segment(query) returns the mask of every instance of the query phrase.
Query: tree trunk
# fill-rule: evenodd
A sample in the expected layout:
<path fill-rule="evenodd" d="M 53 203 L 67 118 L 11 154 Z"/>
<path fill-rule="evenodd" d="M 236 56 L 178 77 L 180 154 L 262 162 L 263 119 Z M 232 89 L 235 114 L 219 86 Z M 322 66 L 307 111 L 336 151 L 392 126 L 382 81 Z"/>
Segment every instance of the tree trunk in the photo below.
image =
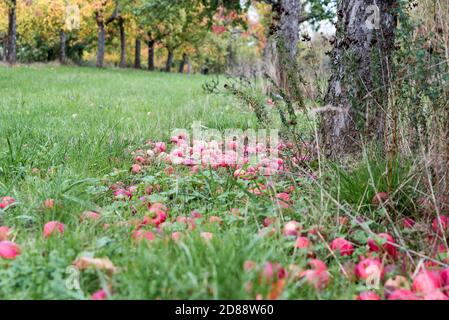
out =
<path fill-rule="evenodd" d="M 99 12 L 95 12 L 95 18 L 97 23 L 98 29 L 98 42 L 97 57 L 96 66 L 100 68 L 102 68 L 104 64 L 105 47 L 106 35 L 106 31 L 105 29 L 106 25 L 110 24 L 111 23 L 118 18 L 119 9 L 117 5 L 111 16 L 105 21 L 103 17 Z"/>
<path fill-rule="evenodd" d="M 135 61 L 134 68 L 139 69 L 141 68 L 141 42 L 140 38 L 137 37 L 135 41 Z"/>
<path fill-rule="evenodd" d="M 338 17 L 337 32 L 332 55 L 332 73 L 326 98 L 326 106 L 323 110 L 321 129 L 322 144 L 328 157 L 335 158 L 360 152 L 362 135 L 369 141 L 382 141 L 384 134 L 385 112 L 388 102 L 388 93 L 390 80 L 391 54 L 394 49 L 394 37 L 397 19 L 395 12 L 396 0 L 350 0 L 338 2 Z"/>
<path fill-rule="evenodd" d="M 149 40 L 148 43 L 148 69 L 149 71 L 153 71 L 155 70 L 154 55 L 154 47 L 155 43 L 154 40 Z"/>
<path fill-rule="evenodd" d="M 123 18 L 119 18 L 119 22 L 120 40 L 120 50 L 121 50 L 119 67 L 122 68 L 126 68 L 126 38 L 124 24 L 124 20 Z"/>
<path fill-rule="evenodd" d="M 8 12 L 8 35 L 7 58 L 7 62 L 11 64 L 12 64 L 16 63 L 17 57 L 17 50 L 16 45 L 17 37 L 16 14 L 16 0 L 11 0 L 9 5 Z"/>
<path fill-rule="evenodd" d="M 168 53 L 166 63 L 165 70 L 163 71 L 168 72 L 170 72 L 173 64 L 173 59 L 174 55 L 173 50 L 169 49 L 168 48 Z"/>
<path fill-rule="evenodd" d="M 281 88 L 287 89 L 287 78 L 288 68 L 294 69 L 295 62 L 297 54 L 297 47 L 299 39 L 299 27 L 301 11 L 301 4 L 299 0 L 282 0 L 272 4 L 272 21 L 270 25 L 267 45 L 264 54 L 266 61 L 267 74 L 271 76 L 272 79 L 276 80 L 277 85 Z M 291 70 L 295 72 L 296 70 Z"/>
<path fill-rule="evenodd" d="M 105 46 L 105 40 L 106 36 L 105 25 L 102 19 L 97 15 L 98 37 L 98 41 L 97 56 L 96 65 L 98 68 L 102 68 L 104 64 Z"/>
<path fill-rule="evenodd" d="M 236 63 L 234 48 L 234 43 L 235 39 L 233 33 L 226 49 L 227 55 L 227 63 L 226 61 L 227 67 L 227 71 L 231 74 L 233 74 L 235 69 Z"/>
<path fill-rule="evenodd" d="M 66 43 L 67 39 L 66 34 L 61 28 L 60 33 L 60 54 L 59 59 L 61 64 L 65 64 L 66 62 Z"/>
<path fill-rule="evenodd" d="M 280 7 L 279 34 L 278 38 L 279 43 L 290 59 L 295 59 L 297 54 L 297 47 L 299 39 L 299 22 L 300 18 L 301 4 L 299 0 L 280 0 Z"/>
<path fill-rule="evenodd" d="M 179 66 L 179 73 L 183 73 L 185 68 L 185 65 L 188 64 L 188 55 L 185 53 L 183 53 L 182 59 Z"/>

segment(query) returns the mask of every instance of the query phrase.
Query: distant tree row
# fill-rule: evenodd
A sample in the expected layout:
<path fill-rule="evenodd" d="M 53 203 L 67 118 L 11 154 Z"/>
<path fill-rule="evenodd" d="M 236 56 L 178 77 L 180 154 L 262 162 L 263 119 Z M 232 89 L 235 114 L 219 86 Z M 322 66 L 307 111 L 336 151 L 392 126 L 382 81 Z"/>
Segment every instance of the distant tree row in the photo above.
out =
<path fill-rule="evenodd" d="M 156 69 L 155 52 L 165 50 L 166 57 L 163 70 L 171 71 L 176 55 L 180 56 L 178 71 L 188 71 L 191 65 L 190 56 L 194 55 L 205 60 L 205 56 L 210 56 L 208 62 L 219 61 L 226 61 L 226 43 L 232 30 L 236 28 L 249 32 L 246 38 L 250 40 L 252 30 L 257 30 L 256 23 L 249 23 L 245 13 L 246 8 L 237 1 L 193 0 L 0 0 L 0 54 L 4 60 L 12 64 L 19 60 L 24 62 L 58 60 L 65 64 L 68 59 L 81 60 L 83 55 L 96 53 L 96 67 L 103 67 L 108 53 L 118 53 L 119 58 L 116 64 L 122 67 L 132 66 L 142 68 L 142 46 L 147 45 L 148 70 Z M 129 53 L 134 53 L 132 59 Z"/>
<path fill-rule="evenodd" d="M 197 69 L 222 71 L 235 61 L 237 46 L 250 47 L 258 54 L 267 51 L 268 43 L 275 47 L 267 38 L 282 32 L 293 55 L 296 51 L 296 47 L 299 36 L 299 26 L 302 22 L 309 21 L 315 22 L 330 16 L 326 8 L 332 0 L 307 0 L 308 11 L 299 10 L 300 0 L 250 0 L 246 1 L 234 0 L 0 0 L 0 56 L 6 61 L 12 64 L 19 60 L 25 62 L 59 60 L 65 64 L 68 60 L 80 61 L 85 57 L 95 61 L 96 67 L 104 67 L 105 60 L 113 60 L 117 66 L 141 68 L 145 64 L 150 71 L 156 69 L 156 56 L 161 64 L 160 70 L 171 71 L 176 57 L 179 62 L 178 71 L 190 71 L 193 57 L 196 62 Z M 248 17 L 250 7 L 260 15 L 261 19 L 253 20 Z M 291 16 L 284 13 L 294 11 L 295 5 L 298 10 Z M 142 61 L 142 56 L 146 56 L 146 63 Z M 165 55 L 163 64 L 161 55 Z M 147 50 L 141 54 L 145 46 Z"/>

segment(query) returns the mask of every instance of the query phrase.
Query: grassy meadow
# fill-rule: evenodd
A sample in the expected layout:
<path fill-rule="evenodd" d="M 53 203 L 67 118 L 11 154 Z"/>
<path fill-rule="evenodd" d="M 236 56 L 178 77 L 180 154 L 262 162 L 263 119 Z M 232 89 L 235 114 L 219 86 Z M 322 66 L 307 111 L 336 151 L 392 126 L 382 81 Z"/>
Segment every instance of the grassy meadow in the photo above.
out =
<path fill-rule="evenodd" d="M 330 163 L 308 162 L 307 170 L 269 175 L 255 175 L 250 178 L 241 172 L 225 166 L 196 168 L 167 162 L 167 154 L 178 145 L 169 144 L 173 128 L 189 128 L 194 121 L 199 121 L 206 127 L 221 130 L 229 128 L 257 128 L 257 122 L 253 112 L 229 95 L 206 94 L 202 88 L 208 77 L 125 70 L 32 65 L 12 68 L 0 67 L 0 200 L 0 290 L 0 299 L 338 299 L 352 299 L 362 292 L 365 298 L 387 296 L 386 285 L 372 282 L 372 275 L 404 281 L 422 265 L 445 266 L 445 247 L 437 247 L 439 236 L 432 236 L 439 230 L 431 210 L 415 200 L 422 195 L 413 175 L 414 164 L 399 160 L 392 163 L 394 176 L 385 176 L 386 163 L 371 155 L 349 168 L 341 168 Z M 391 188 L 391 207 L 375 204 L 374 194 Z M 397 240 L 385 240 L 385 231 L 391 231 Z M 281 156 L 276 165 L 289 159 Z M 402 263 L 400 268 L 395 264 L 400 256 Z"/>
<path fill-rule="evenodd" d="M 246 288 L 250 276 L 242 270 L 245 260 L 293 262 L 290 245 L 282 238 L 268 239 L 258 236 L 259 224 L 255 217 L 274 209 L 271 201 L 253 201 L 226 177 L 207 171 L 201 176 L 169 177 L 156 167 L 138 179 L 128 177 L 132 159 L 129 152 L 149 139 L 167 141 L 173 128 L 189 128 L 193 121 L 201 121 L 204 126 L 218 129 L 255 127 L 255 121 L 250 111 L 238 109 L 229 97 L 203 94 L 202 85 L 208 77 L 145 72 L 45 66 L 28 66 L 12 68 L 0 67 L 0 195 L 15 197 L 16 203 L 5 211 L 0 211 L 0 224 L 12 227 L 13 241 L 20 243 L 21 254 L 15 261 L 0 261 L 0 299 L 87 299 L 101 287 L 107 290 L 111 298 L 138 299 L 173 298 L 254 298 L 255 294 Z M 123 204 L 111 201 L 105 181 L 116 181 L 121 179 L 138 184 L 157 181 L 164 190 L 155 197 L 165 202 L 174 217 L 198 210 L 206 217 L 212 215 L 220 216 L 225 222 L 223 228 L 205 224 L 204 229 L 220 235 L 207 245 L 195 231 L 181 245 L 173 244 L 162 236 L 150 245 L 138 245 L 131 239 L 132 227 L 122 224 L 133 216 Z M 106 271 L 90 270 L 80 275 L 80 289 L 67 284 L 73 277 L 71 265 L 82 254 L 109 258 L 119 271 L 110 279 Z M 64 238 L 56 237 L 45 240 L 42 236 L 43 225 L 49 221 L 60 221 L 65 224 Z M 87 210 L 101 211 L 101 222 L 80 223 L 80 214 Z M 285 291 L 285 297 L 304 297 L 317 294 L 311 289 L 298 290 L 294 286 Z M 235 207 L 243 211 L 240 217 L 230 215 L 229 210 Z M 54 199 L 54 208 L 43 205 L 46 199 Z M 106 223 L 112 226 L 105 230 L 101 227 Z M 350 297 L 350 291 L 344 289 L 344 295 Z M 174 197 L 174 182 L 178 187 Z"/>

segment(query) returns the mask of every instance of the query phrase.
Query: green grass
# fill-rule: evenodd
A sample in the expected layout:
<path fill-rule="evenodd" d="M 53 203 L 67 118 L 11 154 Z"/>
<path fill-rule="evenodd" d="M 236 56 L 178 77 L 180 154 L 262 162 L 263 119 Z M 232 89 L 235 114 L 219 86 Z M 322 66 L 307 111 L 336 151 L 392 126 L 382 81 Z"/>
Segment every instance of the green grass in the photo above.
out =
<path fill-rule="evenodd" d="M 143 143 L 147 139 L 167 139 L 174 128 L 189 128 L 193 121 L 200 121 L 205 125 L 215 128 L 247 126 L 242 115 L 231 111 L 232 105 L 224 99 L 203 95 L 201 86 L 207 78 L 200 76 L 169 75 L 161 73 L 109 70 L 98 70 L 86 68 L 71 68 L 25 67 L 12 69 L 0 68 L 0 79 L 0 189 L 1 193 L 14 195 L 20 200 L 36 205 L 46 198 L 58 199 L 71 184 L 92 178 L 100 178 L 114 169 L 128 168 L 130 157 L 125 151 Z M 34 206 L 27 206 L 22 214 L 29 216 Z M 33 168 L 39 169 L 39 174 L 32 174 Z"/>
<path fill-rule="evenodd" d="M 277 241 L 267 242 L 257 236 L 257 226 L 249 211 L 243 222 L 234 221 L 212 245 L 204 245 L 197 233 L 182 246 L 153 244 L 151 250 L 144 245 L 137 247 L 131 240 L 132 227 L 103 231 L 101 227 L 86 227 L 79 224 L 79 214 L 85 210 L 100 210 L 108 223 L 124 221 L 130 218 L 129 211 L 119 207 L 97 189 L 104 187 L 99 181 L 115 170 L 120 170 L 125 178 L 132 159 L 128 152 L 148 139 L 167 140 L 173 128 L 189 128 L 193 121 L 201 121 L 203 125 L 217 129 L 255 127 L 255 121 L 251 113 L 236 107 L 236 102 L 227 97 L 205 95 L 201 88 L 207 77 L 144 72 L 62 67 L 22 67 L 12 69 L 0 67 L 0 195 L 12 195 L 17 201 L 16 205 L 2 214 L 0 223 L 13 228 L 16 242 L 21 245 L 22 255 L 12 263 L 0 262 L 0 298 L 18 299 L 88 298 L 91 293 L 101 287 L 101 274 L 83 275 L 81 292 L 69 290 L 64 282 L 70 275 L 66 270 L 81 253 L 89 252 L 97 256 L 108 256 L 121 271 L 114 278 L 114 298 L 255 298 L 244 290 L 246 276 L 242 269 L 243 262 L 251 258 L 262 263 L 267 260 L 290 262 L 291 256 L 277 248 Z M 224 215 L 233 206 L 250 206 L 250 211 L 272 210 L 257 203 L 249 204 L 242 200 L 242 194 L 238 187 L 223 193 L 221 182 L 211 176 L 209 182 L 184 180 L 185 196 L 178 195 L 171 201 L 167 200 L 174 215 L 188 214 L 189 210 L 197 209 L 206 214 Z M 56 239 L 44 240 L 41 235 L 43 225 L 50 220 L 58 220 L 66 223 L 67 231 L 63 241 Z M 52 210 L 43 210 L 42 202 L 51 197 L 59 204 Z M 171 179 L 160 178 L 155 171 L 159 183 L 167 182 L 165 198 L 170 197 Z M 206 191 L 198 191 L 197 186 L 207 184 Z"/>
<path fill-rule="evenodd" d="M 0 212 L 0 225 L 12 227 L 12 240 L 21 247 L 21 255 L 13 261 L 0 259 L 0 299 L 87 299 L 100 288 L 112 289 L 110 299 L 254 299 L 258 293 L 266 297 L 272 286 L 260 281 L 260 273 L 267 261 L 280 264 L 287 269 L 292 265 L 305 269 L 309 260 L 306 252 L 293 249 L 294 239 L 282 236 L 280 229 L 289 220 L 299 220 L 305 233 L 310 230 L 321 230 L 323 238 L 309 232 L 314 254 L 328 263 L 331 281 L 326 291 L 315 291 L 302 279 L 290 278 L 280 296 L 284 299 L 349 299 L 366 288 L 363 283 L 348 282 L 341 274 L 339 263 L 356 263 L 357 257 L 341 257 L 337 263 L 328 249 L 327 242 L 338 236 L 348 235 L 355 244 L 357 253 L 363 254 L 367 235 L 355 224 L 345 226 L 337 223 L 337 217 L 344 212 L 313 180 L 303 176 L 249 181 L 233 178 L 232 172 L 203 170 L 194 175 L 184 168 L 176 169 L 173 175 L 166 174 L 164 164 L 151 165 L 138 175 L 131 175 L 129 169 L 133 161 L 131 153 L 149 139 L 167 141 L 173 128 L 189 128 L 194 121 L 200 121 L 204 126 L 221 130 L 228 128 L 257 128 L 257 123 L 253 114 L 230 97 L 221 95 L 206 95 L 202 90 L 202 84 L 209 79 L 203 76 L 190 76 L 126 70 L 31 66 L 14 68 L 0 68 L 0 196 L 13 196 L 17 201 L 13 206 Z M 145 227 L 158 235 L 154 242 L 137 244 L 132 238 L 134 221 L 148 213 L 137 197 L 128 202 L 114 201 L 109 187 L 118 180 L 137 187 L 140 196 L 149 185 L 160 188 L 148 198 L 152 202 L 162 202 L 168 206 L 170 223 L 160 231 Z M 341 180 L 336 197 L 341 197 L 347 211 L 355 215 L 364 213 L 360 205 L 370 200 L 366 196 L 368 174 L 363 166 L 354 173 L 341 172 Z M 74 290 L 70 285 L 75 274 L 72 265 L 76 258 L 85 255 L 101 258 L 108 257 L 119 270 L 111 277 L 103 270 L 86 270 L 79 274 L 80 290 Z M 189 215 L 192 210 L 199 210 L 203 215 L 192 232 L 185 231 L 181 243 L 170 241 L 171 232 L 184 230 L 185 226 L 175 221 L 177 217 Z M 63 237 L 42 238 L 43 225 L 50 220 L 59 220 L 67 226 Z M 292 207 L 281 210 L 272 198 L 290 186 L 296 186 L 291 193 Z M 272 236 L 261 236 L 262 223 L 265 217 L 274 217 L 276 233 Z M 80 222 L 80 214 L 87 209 L 101 212 L 101 220 L 94 222 Z M 267 193 L 257 197 L 247 192 L 258 184 L 270 184 Z M 258 266 L 247 273 L 242 266 L 246 260 L 254 260 Z M 55 199 L 56 205 L 52 210 L 43 208 L 44 199 Z M 200 236 L 200 232 L 212 232 L 215 237 L 207 243 Z M 222 226 L 208 222 L 209 216 L 219 216 L 223 221 Z M 380 167 L 372 172 L 376 181 L 383 174 Z M 234 208 L 241 210 L 238 216 L 229 213 Z M 375 231 L 385 230 L 382 222 L 377 226 Z"/>
<path fill-rule="evenodd" d="M 147 139 L 167 139 L 173 128 L 188 128 L 193 121 L 201 121 L 204 125 L 218 128 L 240 126 L 248 126 L 242 115 L 229 111 L 233 106 L 224 99 L 204 95 L 201 88 L 207 78 L 202 76 L 188 76 L 134 71 L 102 70 L 62 67 L 23 67 L 11 69 L 1 67 L 0 74 L 0 195 L 12 195 L 18 200 L 17 206 L 11 215 L 5 212 L 0 221 L 14 227 L 22 243 L 28 241 L 28 245 L 22 245 L 24 253 L 21 263 L 6 270 L 2 266 L 0 273 L 14 272 L 14 279 L 7 280 L 2 274 L 0 281 L 15 281 L 16 285 L 1 284 L 0 298 L 51 298 L 68 296 L 48 288 L 65 285 L 58 277 L 84 247 L 77 234 L 71 233 L 74 238 L 60 248 L 64 253 L 50 251 L 50 257 L 58 255 L 57 261 L 64 264 L 54 271 L 51 261 L 40 257 L 41 243 L 34 242 L 44 223 L 51 218 L 66 222 L 74 232 L 80 211 L 97 208 L 90 194 L 86 193 L 86 188 L 96 180 L 111 172 L 114 168 L 128 169 L 130 157 L 126 150 L 140 144 Z M 63 206 L 50 212 L 41 212 L 42 200 L 52 197 Z M 33 285 L 33 280 L 43 276 L 45 283 Z M 21 281 L 20 274 L 25 274 L 24 287 L 16 284 Z M 41 275 L 39 269 L 48 275 Z M 29 238 L 23 235 L 29 232 Z"/>
<path fill-rule="evenodd" d="M 0 68 L 0 101 L 2 146 L 6 146 L 9 139 L 13 152 L 2 153 L 2 163 L 17 165 L 33 165 L 42 169 L 63 164 L 78 173 L 89 175 L 108 172 L 114 165 L 114 158 L 122 156 L 124 147 L 142 142 L 145 138 L 163 139 L 168 137 L 173 128 L 187 128 L 196 120 L 200 120 L 204 125 L 216 128 L 247 126 L 247 122 L 242 115 L 236 114 L 231 103 L 227 100 L 205 96 L 202 92 L 201 86 L 208 79 L 202 76 L 189 76 L 131 71 L 105 70 L 98 70 L 86 68 L 71 68 L 26 67 L 12 69 Z"/>

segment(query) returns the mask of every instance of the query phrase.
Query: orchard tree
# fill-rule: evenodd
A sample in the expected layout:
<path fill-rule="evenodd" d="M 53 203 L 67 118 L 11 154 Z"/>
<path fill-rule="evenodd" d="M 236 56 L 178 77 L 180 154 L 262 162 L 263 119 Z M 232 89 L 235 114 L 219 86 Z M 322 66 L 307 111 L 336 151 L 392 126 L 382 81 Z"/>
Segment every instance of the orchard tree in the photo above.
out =
<path fill-rule="evenodd" d="M 138 22 L 135 16 L 133 16 L 134 22 L 135 32 L 134 30 L 135 40 L 134 38 L 135 44 L 134 67 L 134 68 L 139 69 L 141 68 L 141 61 L 142 47 L 143 29 L 141 25 Z"/>
<path fill-rule="evenodd" d="M 208 16 L 206 8 L 199 2 L 194 0 L 184 0 L 179 3 L 180 16 L 182 19 L 178 21 L 180 27 L 176 36 L 179 42 L 178 48 L 182 51 L 182 57 L 179 65 L 178 72 L 183 73 L 186 65 L 189 66 L 188 71 L 190 73 L 190 59 L 189 55 L 195 52 L 196 49 L 203 43 L 209 29 Z"/>
<path fill-rule="evenodd" d="M 6 62 L 6 56 L 8 37 L 8 8 L 6 3 L 7 2 L 3 0 L 1 1 L 0 2 L 0 45 L 2 49 L 0 52 L 0 59 L 5 62 Z"/>
<path fill-rule="evenodd" d="M 167 57 L 164 69 L 166 71 L 170 71 L 172 67 L 176 50 L 182 50 L 182 56 L 178 71 L 185 70 L 185 65 L 189 65 L 189 54 L 193 53 L 198 46 L 206 37 L 207 32 L 212 26 L 215 15 L 221 10 L 234 11 L 243 11 L 239 1 L 199 0 L 139 0 L 133 7 L 133 13 L 136 20 L 145 32 L 148 48 L 148 70 L 154 70 L 154 55 L 155 45 L 159 44 L 167 49 Z"/>
<path fill-rule="evenodd" d="M 170 0 L 165 6 L 165 10 L 164 19 L 155 25 L 154 32 L 162 45 L 167 49 L 167 57 L 164 70 L 166 72 L 170 72 L 173 64 L 175 50 L 179 48 L 182 44 L 183 39 L 182 35 L 184 26 L 187 23 L 188 15 L 184 7 L 183 8 L 184 1 Z"/>
<path fill-rule="evenodd" d="M 251 5 L 251 0 L 246 1 L 234 0 L 200 0 L 202 8 L 202 18 L 205 25 L 203 25 L 208 31 L 212 31 L 213 34 L 221 34 L 226 33 L 228 41 L 227 48 L 227 64 L 229 69 L 234 63 L 234 38 L 239 34 L 241 30 L 236 31 L 241 27 L 245 28 L 247 23 L 246 14 Z M 206 37 L 201 34 L 201 38 L 203 41 Z M 205 73 L 208 68 L 209 67 L 205 66 Z M 211 61 L 208 57 L 207 61 Z"/>
<path fill-rule="evenodd" d="M 372 0 L 348 0 L 338 2 L 338 13 L 337 32 L 332 55 L 332 73 L 329 84 L 321 127 L 322 145 L 327 156 L 337 158 L 350 154 L 354 154 L 360 150 L 363 136 L 368 142 L 375 141 L 382 141 L 384 137 L 385 113 L 388 102 L 388 90 L 390 83 L 390 73 L 392 64 L 391 55 L 394 49 L 395 32 L 397 20 L 396 12 L 397 0 L 391 0 L 378 1 Z"/>
<path fill-rule="evenodd" d="M 126 68 L 126 43 L 125 22 L 125 18 L 123 14 L 119 14 L 117 18 L 118 28 L 119 26 L 120 44 L 120 58 L 119 67 L 122 68 Z"/>
<path fill-rule="evenodd" d="M 80 14 L 78 4 L 71 3 L 67 0 L 52 0 L 58 4 L 57 9 L 61 8 L 60 12 L 56 13 L 60 15 L 58 20 L 60 24 L 60 29 L 59 33 L 60 37 L 59 54 L 59 59 L 60 63 L 65 64 L 67 61 L 67 33 L 79 27 L 80 19 Z M 49 5 L 54 13 L 56 7 L 54 3 L 49 3 Z M 70 6 L 70 4 L 74 4 L 74 6 Z M 60 7 L 59 4 L 63 4 Z"/>
<path fill-rule="evenodd" d="M 119 67 L 124 68 L 126 67 L 126 37 L 125 24 L 130 23 L 133 19 L 133 6 L 137 4 L 135 0 L 116 0 L 116 4 L 117 14 L 116 20 L 118 25 L 120 38 L 120 58 Z"/>
<path fill-rule="evenodd" d="M 93 9 L 98 30 L 98 42 L 97 53 L 96 66 L 100 68 L 104 66 L 105 47 L 106 37 L 106 26 L 113 22 L 118 17 L 119 9 L 116 2 L 111 0 L 94 0 L 92 4 Z"/>
<path fill-rule="evenodd" d="M 272 22 L 269 28 L 269 38 L 274 40 L 276 48 L 284 50 L 290 59 L 295 59 L 297 52 L 297 46 L 299 39 L 299 27 L 302 8 L 300 0 L 267 0 L 266 2 L 272 5 Z"/>
<path fill-rule="evenodd" d="M 56 58 L 59 44 L 59 32 L 62 25 L 64 4 L 62 0 L 36 0 L 34 1 L 21 1 L 17 2 L 17 9 L 20 13 L 17 17 L 17 32 L 20 36 L 17 41 L 17 46 L 21 48 L 21 54 L 20 58 L 24 61 L 47 61 Z"/>
<path fill-rule="evenodd" d="M 44 19 L 40 16 L 40 20 L 44 23 L 44 26 L 35 28 L 37 30 L 43 30 L 48 36 L 56 38 L 59 34 L 59 59 L 60 63 L 65 64 L 67 61 L 67 34 L 73 29 L 78 27 L 80 17 L 79 16 L 79 10 L 73 10 L 69 12 L 68 7 L 70 3 L 68 0 L 49 0 L 45 1 L 32 2 L 36 7 L 36 9 L 43 13 Z"/>
<path fill-rule="evenodd" d="M 16 63 L 17 59 L 17 19 L 16 14 L 17 4 L 17 0 L 3 0 L 6 2 L 8 17 L 8 28 L 5 54 L 7 62 L 11 64 Z"/>
<path fill-rule="evenodd" d="M 164 29 L 165 24 L 170 23 L 169 21 L 171 17 L 170 13 L 172 12 L 170 4 L 170 1 L 150 0 L 140 0 L 133 8 L 133 13 L 137 20 L 137 24 L 141 27 L 146 39 L 148 50 L 148 70 L 151 71 L 155 70 L 155 64 L 154 60 L 155 56 L 155 46 L 165 37 L 169 35 L 169 32 Z"/>
<path fill-rule="evenodd" d="M 246 13 L 249 7 L 250 2 L 243 3 L 239 1 L 229 1 L 205 0 L 201 1 L 183 0 L 183 5 L 185 13 L 185 18 L 182 24 L 183 26 L 179 35 L 182 42 L 182 48 L 183 52 L 181 61 L 179 67 L 179 72 L 183 72 L 186 64 L 190 64 L 189 52 L 193 53 L 205 45 L 205 40 L 209 32 L 216 33 L 221 33 L 242 26 L 246 28 L 247 24 L 247 17 Z M 232 40 L 228 43 L 232 44 Z"/>
<path fill-rule="evenodd" d="M 66 24 L 63 26 L 63 30 L 67 38 L 67 42 L 66 49 L 69 55 L 76 59 L 81 59 L 83 55 L 83 51 L 87 49 L 95 49 L 98 38 L 97 40 L 96 32 L 98 29 L 96 22 L 93 18 L 95 10 L 92 0 L 64 0 L 66 7 L 65 19 Z M 67 11 L 68 6 L 70 6 L 70 10 Z"/>
<path fill-rule="evenodd" d="M 168 72 L 170 71 L 174 61 L 175 51 L 187 43 L 197 41 L 206 23 L 204 22 L 203 7 L 198 1 L 192 0 L 142 0 L 141 6 L 135 11 L 140 20 L 140 24 L 145 26 L 147 32 L 148 54 L 148 65 L 150 70 L 154 70 L 154 48 L 156 44 L 160 44 L 167 49 L 167 57 L 164 70 Z M 187 64 L 187 50 L 183 59 Z"/>
<path fill-rule="evenodd" d="M 273 64 L 275 73 L 270 76 L 275 79 L 280 87 L 286 87 L 287 78 L 287 73 L 290 72 L 287 68 L 294 68 L 297 55 L 300 27 L 304 22 L 308 22 L 313 25 L 323 20 L 331 19 L 333 15 L 332 11 L 331 0 L 310 0 L 306 1 L 296 0 L 260 0 L 257 2 L 269 4 L 271 7 L 271 14 L 270 21 L 267 27 L 267 44 L 265 50 L 265 58 L 267 66 Z"/>
<path fill-rule="evenodd" d="M 85 12 L 84 7 L 88 4 L 86 0 L 35 0 L 31 1 L 20 1 L 18 4 L 19 11 L 17 32 L 20 36 L 18 44 L 21 48 L 21 58 L 25 61 L 47 61 L 59 58 L 61 63 L 65 63 L 67 59 L 67 52 L 69 49 L 69 42 L 77 38 L 79 29 L 81 25 L 86 28 Z M 92 33 L 92 26 L 87 26 L 88 33 Z M 88 17 L 93 13 L 89 12 Z"/>
<path fill-rule="evenodd" d="M 150 43 L 151 41 L 151 34 L 149 24 L 150 26 L 153 17 L 151 12 L 148 7 L 153 1 L 147 0 L 135 0 L 132 6 L 129 7 L 131 14 L 133 20 L 136 28 L 135 35 L 135 59 L 134 68 L 141 68 L 141 59 L 142 41 L 146 40 L 145 41 L 148 45 L 148 69 L 152 71 L 154 68 L 154 43 Z"/>

